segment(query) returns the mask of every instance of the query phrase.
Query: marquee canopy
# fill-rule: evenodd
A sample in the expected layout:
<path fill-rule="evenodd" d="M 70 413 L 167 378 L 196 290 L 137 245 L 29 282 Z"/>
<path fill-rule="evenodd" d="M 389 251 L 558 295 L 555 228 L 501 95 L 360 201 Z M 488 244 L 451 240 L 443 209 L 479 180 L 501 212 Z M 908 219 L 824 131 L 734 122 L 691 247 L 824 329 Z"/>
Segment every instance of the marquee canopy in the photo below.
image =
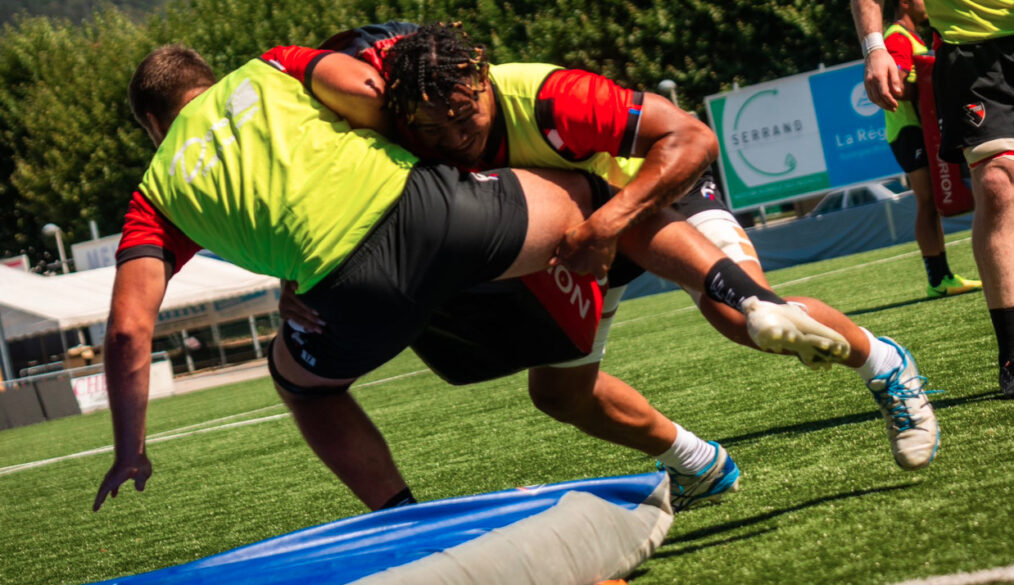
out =
<path fill-rule="evenodd" d="M 82 328 L 105 323 L 109 311 L 115 267 L 108 267 L 48 277 L 0 266 L 0 310 L 4 336 L 8 341 L 64 330 Z M 272 307 L 277 304 L 278 279 L 253 273 L 224 261 L 197 254 L 171 281 L 161 307 L 162 313 L 258 295 Z M 216 308 L 201 312 L 211 322 Z M 224 303 L 227 309 L 237 303 Z M 260 302 L 259 307 L 263 311 L 265 304 Z"/>

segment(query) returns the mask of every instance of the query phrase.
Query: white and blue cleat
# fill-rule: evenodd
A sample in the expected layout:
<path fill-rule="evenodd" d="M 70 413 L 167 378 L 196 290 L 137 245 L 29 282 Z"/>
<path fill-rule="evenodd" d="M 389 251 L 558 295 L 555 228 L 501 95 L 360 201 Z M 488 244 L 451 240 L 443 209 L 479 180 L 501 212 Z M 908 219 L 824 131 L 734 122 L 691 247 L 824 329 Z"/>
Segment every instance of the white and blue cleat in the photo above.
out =
<path fill-rule="evenodd" d="M 884 375 L 873 378 L 867 385 L 882 412 L 895 460 L 900 467 L 907 470 L 920 469 L 930 464 L 939 449 L 939 429 L 933 408 L 924 391 L 925 377 L 921 376 L 910 352 L 888 337 L 881 337 L 880 340 L 893 346 L 902 358 L 901 366 Z"/>
<path fill-rule="evenodd" d="M 740 472 L 738 467 L 723 447 L 716 442 L 709 441 L 716 449 L 715 458 L 706 469 L 695 475 L 683 474 L 657 461 L 657 468 L 661 471 L 665 471 L 669 474 L 671 501 L 674 513 L 703 504 L 720 502 L 725 494 L 738 491 Z"/>

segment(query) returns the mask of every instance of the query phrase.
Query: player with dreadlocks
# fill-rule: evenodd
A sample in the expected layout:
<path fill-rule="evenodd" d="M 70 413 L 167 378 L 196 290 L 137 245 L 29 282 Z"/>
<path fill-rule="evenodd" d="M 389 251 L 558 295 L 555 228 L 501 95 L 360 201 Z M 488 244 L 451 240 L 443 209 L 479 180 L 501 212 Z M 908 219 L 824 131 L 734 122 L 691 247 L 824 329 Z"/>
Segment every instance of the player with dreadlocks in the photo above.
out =
<path fill-rule="evenodd" d="M 631 279 L 612 270 L 605 310 L 592 353 L 586 357 L 551 367 L 532 367 L 529 372 L 531 398 L 541 410 L 594 436 L 656 455 L 669 471 L 674 483 L 673 505 L 679 509 L 704 501 L 719 500 L 724 493 L 735 489 L 738 470 L 719 444 L 702 440 L 658 413 L 631 386 L 599 370 L 610 322 L 622 292 L 621 282 Z M 481 119 L 484 112 L 495 111 L 495 104 L 476 108 L 476 102 L 494 97 L 496 87 L 488 84 L 489 66 L 483 49 L 469 42 L 461 42 L 463 31 L 440 26 L 432 38 L 413 34 L 416 26 L 405 23 L 387 23 L 339 33 L 323 44 L 325 49 L 340 50 L 356 56 L 383 70 L 389 49 L 396 45 L 399 53 L 417 61 L 416 77 L 394 75 L 387 89 L 387 104 L 401 125 L 417 126 L 415 115 L 420 102 L 444 106 L 443 115 L 457 123 L 452 129 L 466 144 L 471 137 L 485 138 L 491 134 Z M 488 378 L 509 362 L 518 367 L 522 362 L 510 362 L 520 348 L 526 349 L 553 332 L 534 316 L 540 309 L 524 303 L 525 291 L 498 282 L 458 296 L 434 314 L 430 326 L 412 347 L 432 368 L 446 378 L 465 382 Z M 302 310 L 291 294 L 283 293 L 282 314 L 311 328 L 316 327 L 314 314 Z M 450 155 L 465 168 L 473 168 L 473 159 L 455 156 L 455 148 L 441 153 L 419 146 L 425 139 L 415 140 L 417 152 L 429 155 Z M 419 125 L 400 137 L 410 141 L 420 133 L 442 134 L 439 126 Z M 692 253 L 676 244 L 665 254 L 672 259 Z M 708 183 L 699 183 L 693 192 L 703 199 Z M 469 99 L 455 104 L 457 93 L 466 94 Z M 547 357 L 540 349 L 531 355 Z M 659 444 L 670 446 L 660 454 Z M 904 456 L 898 461 L 907 467 Z"/>
<path fill-rule="evenodd" d="M 439 24 L 424 27 L 390 45 L 384 62 L 385 100 L 396 117 L 395 124 L 404 143 L 417 152 L 435 155 L 464 169 L 477 170 L 507 166 L 581 169 L 598 174 L 620 189 L 618 196 L 633 189 L 639 192 L 675 192 L 681 176 L 680 160 L 673 160 L 665 121 L 686 119 L 690 116 L 660 96 L 625 89 L 597 74 L 540 64 L 487 65 L 486 52 L 458 27 Z M 816 299 L 795 298 L 813 317 L 839 331 L 854 350 L 840 361 L 856 370 L 868 385 L 882 412 L 896 461 L 906 470 L 927 466 L 936 453 L 939 438 L 936 420 L 911 354 L 891 339 L 875 337 L 837 311 Z M 675 206 L 684 217 L 760 283 L 767 284 L 755 251 L 746 235 L 716 195 L 717 188 L 709 176 L 703 176 Z M 744 315 L 701 291 L 699 282 L 681 282 L 715 326 L 734 341 L 754 345 L 744 330 Z M 595 213 L 582 226 L 594 233 Z M 607 301 L 603 311 L 614 310 L 619 297 Z M 609 323 L 604 319 L 599 334 L 607 334 Z"/>

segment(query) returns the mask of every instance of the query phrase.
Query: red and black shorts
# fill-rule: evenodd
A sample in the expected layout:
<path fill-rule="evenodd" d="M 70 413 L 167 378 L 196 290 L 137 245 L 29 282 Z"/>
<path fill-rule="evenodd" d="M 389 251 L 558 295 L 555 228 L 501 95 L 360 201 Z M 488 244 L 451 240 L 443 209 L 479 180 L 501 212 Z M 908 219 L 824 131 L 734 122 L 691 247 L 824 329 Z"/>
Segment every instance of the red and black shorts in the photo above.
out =
<path fill-rule="evenodd" d="M 514 173 L 507 169 L 480 174 L 462 174 L 449 166 L 423 166 L 413 169 L 401 199 L 339 267 L 299 299 L 317 311 L 326 324 L 323 334 L 303 333 L 284 323 L 281 336 L 290 354 L 309 371 L 321 377 L 336 379 L 356 378 L 385 363 L 407 348 L 426 327 L 433 309 L 461 291 L 504 274 L 519 254 L 527 234 L 527 205 L 520 185 Z"/>
<path fill-rule="evenodd" d="M 962 149 L 979 145 L 993 140 L 1014 138 L 1014 35 L 977 43 L 958 45 L 944 44 L 937 52 L 933 75 L 934 92 L 941 129 L 940 157 L 949 162 L 963 163 Z"/>

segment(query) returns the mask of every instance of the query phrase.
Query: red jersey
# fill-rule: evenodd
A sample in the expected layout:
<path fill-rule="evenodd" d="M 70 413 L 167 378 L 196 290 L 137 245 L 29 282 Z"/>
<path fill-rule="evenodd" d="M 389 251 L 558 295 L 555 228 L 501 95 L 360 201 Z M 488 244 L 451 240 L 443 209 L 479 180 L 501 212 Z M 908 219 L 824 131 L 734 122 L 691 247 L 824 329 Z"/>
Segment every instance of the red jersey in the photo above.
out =
<path fill-rule="evenodd" d="M 558 70 L 548 75 L 537 96 L 536 114 L 540 127 L 555 150 L 569 160 L 581 160 L 599 152 L 606 152 L 614 156 L 631 156 L 644 93 L 621 87 L 609 79 L 597 74 L 580 70 Z M 485 160 L 485 168 L 495 168 L 508 166 L 505 130 L 499 129 L 503 123 L 498 115 Z"/>

